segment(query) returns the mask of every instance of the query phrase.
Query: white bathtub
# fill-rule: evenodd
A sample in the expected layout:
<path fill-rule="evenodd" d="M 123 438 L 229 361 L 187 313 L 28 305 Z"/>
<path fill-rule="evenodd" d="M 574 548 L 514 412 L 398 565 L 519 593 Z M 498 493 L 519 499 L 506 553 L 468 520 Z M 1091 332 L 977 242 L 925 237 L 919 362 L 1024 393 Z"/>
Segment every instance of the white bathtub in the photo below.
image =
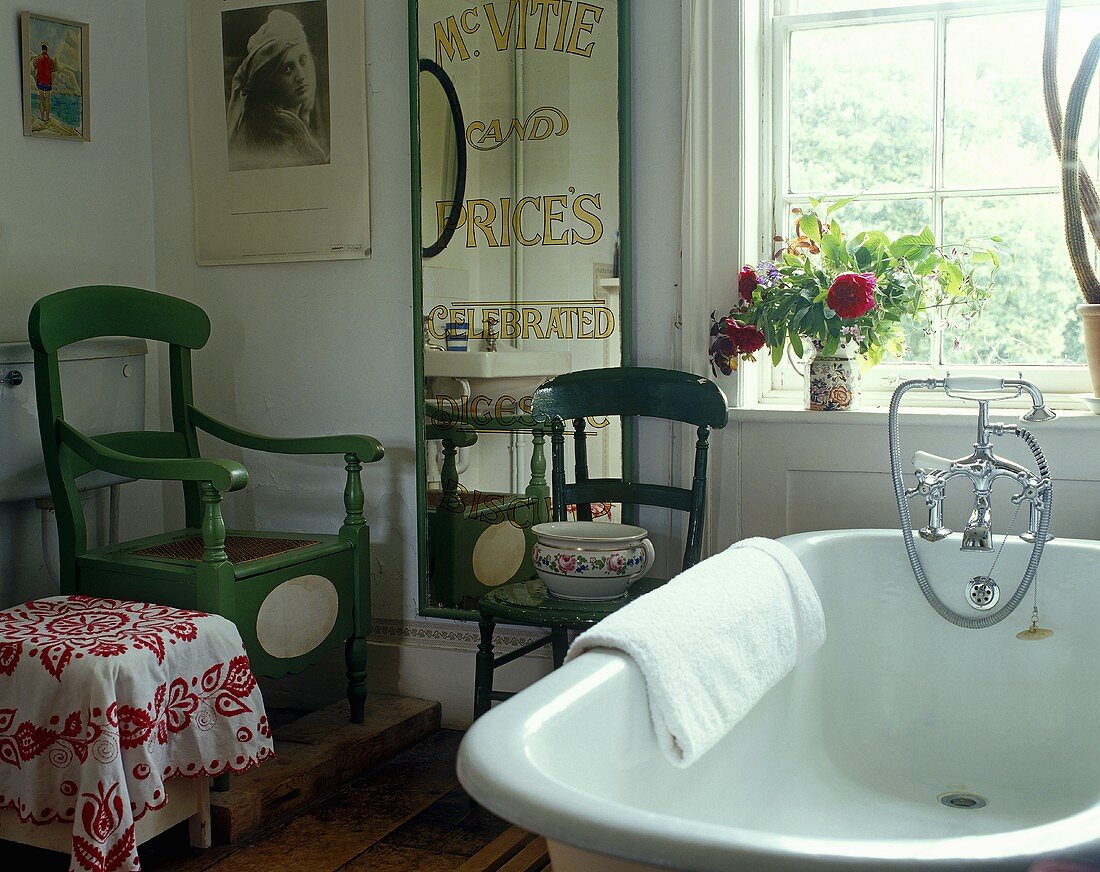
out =
<path fill-rule="evenodd" d="M 916 586 L 898 532 L 869 530 L 803 534 L 783 539 L 800 555 L 820 593 L 829 636 L 822 649 L 783 681 L 714 749 L 688 769 L 677 769 L 663 760 L 652 733 L 642 678 L 632 661 L 614 652 L 593 651 L 553 673 L 477 721 L 461 745 L 457 773 L 467 791 L 494 813 L 548 838 L 555 872 L 661 870 L 782 872 L 852 870 L 1027 870 L 1035 859 L 1065 856 L 1100 864 L 1100 543 L 1059 539 L 1047 545 L 1038 576 L 1041 625 L 1056 631 L 1049 640 L 1020 642 L 1014 635 L 1029 625 L 1032 595 L 1003 623 L 985 630 L 960 630 L 933 613 Z M 943 599 L 962 612 L 965 581 L 989 570 L 993 555 L 960 554 L 957 535 L 937 544 L 918 542 L 929 578 Z M 1012 538 L 993 572 L 1007 600 L 1019 581 L 1030 547 Z M 984 808 L 957 809 L 940 804 L 939 796 L 955 792 L 977 794 L 989 801 Z"/>

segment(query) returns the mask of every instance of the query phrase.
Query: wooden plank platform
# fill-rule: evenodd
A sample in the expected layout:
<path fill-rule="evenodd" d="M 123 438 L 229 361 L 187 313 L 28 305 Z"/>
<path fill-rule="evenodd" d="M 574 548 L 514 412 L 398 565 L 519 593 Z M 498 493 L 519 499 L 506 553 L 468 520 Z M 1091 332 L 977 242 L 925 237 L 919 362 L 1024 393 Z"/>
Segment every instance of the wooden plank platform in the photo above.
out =
<path fill-rule="evenodd" d="M 437 701 L 373 694 L 368 697 L 364 724 L 356 725 L 348 722 L 348 704 L 343 701 L 274 730 L 276 758 L 244 774 L 232 777 L 230 791 L 210 794 L 214 844 L 239 844 L 279 820 L 285 818 L 436 732 L 440 728 L 441 708 Z"/>
<path fill-rule="evenodd" d="M 513 827 L 470 799 L 458 784 L 454 766 L 461 733 L 441 730 L 287 819 L 279 820 L 241 845 L 219 845 L 200 851 L 188 846 L 187 825 L 177 826 L 140 847 L 141 864 L 146 872 L 386 872 L 454 872 L 458 870 L 483 870 L 487 872 L 545 872 L 549 868 L 541 840 Z M 67 855 L 0 841 L 0 869 L 67 872 L 70 863 Z"/>
<path fill-rule="evenodd" d="M 516 827 L 511 827 L 492 842 L 457 868 L 456 872 L 550 872 L 551 868 L 545 840 Z"/>

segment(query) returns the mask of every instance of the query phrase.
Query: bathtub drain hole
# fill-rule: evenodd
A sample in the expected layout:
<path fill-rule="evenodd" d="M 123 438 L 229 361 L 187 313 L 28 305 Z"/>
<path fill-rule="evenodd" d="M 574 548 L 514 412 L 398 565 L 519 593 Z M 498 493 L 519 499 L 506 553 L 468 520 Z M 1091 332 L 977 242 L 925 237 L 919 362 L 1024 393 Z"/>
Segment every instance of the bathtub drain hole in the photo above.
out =
<path fill-rule="evenodd" d="M 939 796 L 939 801 L 944 805 L 952 808 L 965 809 L 972 809 L 981 808 L 987 805 L 987 799 L 976 794 L 964 793 L 947 793 Z"/>

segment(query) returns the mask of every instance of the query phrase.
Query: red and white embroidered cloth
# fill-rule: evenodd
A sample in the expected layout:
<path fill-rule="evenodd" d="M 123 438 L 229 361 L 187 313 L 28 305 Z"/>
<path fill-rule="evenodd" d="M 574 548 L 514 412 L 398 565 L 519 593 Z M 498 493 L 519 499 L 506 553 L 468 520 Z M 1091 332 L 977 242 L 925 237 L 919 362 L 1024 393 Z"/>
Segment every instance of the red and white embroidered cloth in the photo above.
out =
<path fill-rule="evenodd" d="M 11 807 L 25 823 L 73 822 L 73 852 L 70 870 L 106 871 L 140 869 L 135 842 L 135 820 L 166 803 L 165 782 L 174 777 L 210 776 L 249 769 L 274 753 L 262 699 L 235 626 L 222 617 L 157 605 L 82 596 L 43 598 L 0 612 L 0 808 Z"/>

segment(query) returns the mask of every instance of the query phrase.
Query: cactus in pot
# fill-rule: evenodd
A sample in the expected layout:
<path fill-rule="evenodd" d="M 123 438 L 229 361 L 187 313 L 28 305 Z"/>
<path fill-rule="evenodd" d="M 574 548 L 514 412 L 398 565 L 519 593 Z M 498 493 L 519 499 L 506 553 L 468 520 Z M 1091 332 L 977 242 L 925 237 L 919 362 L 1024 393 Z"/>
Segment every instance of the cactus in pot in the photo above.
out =
<path fill-rule="evenodd" d="M 1076 307 L 1081 319 L 1094 396 L 1100 396 L 1100 282 L 1091 264 L 1084 224 L 1086 218 L 1092 239 L 1100 246 L 1100 198 L 1093 182 L 1079 160 L 1079 136 L 1088 91 L 1100 60 L 1100 33 L 1092 39 L 1070 90 L 1064 120 L 1061 113 L 1056 74 L 1061 0 L 1047 0 L 1043 64 L 1044 102 L 1055 150 L 1061 160 L 1065 231 L 1070 261 L 1085 301 Z"/>

